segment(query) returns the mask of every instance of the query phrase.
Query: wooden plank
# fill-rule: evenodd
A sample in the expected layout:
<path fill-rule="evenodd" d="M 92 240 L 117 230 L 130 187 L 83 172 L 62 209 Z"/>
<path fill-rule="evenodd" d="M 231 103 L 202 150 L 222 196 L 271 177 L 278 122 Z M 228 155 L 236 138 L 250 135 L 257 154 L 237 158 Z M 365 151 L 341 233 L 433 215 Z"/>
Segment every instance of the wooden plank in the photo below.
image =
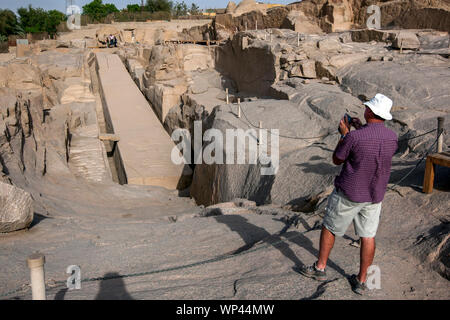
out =
<path fill-rule="evenodd" d="M 450 167 L 450 156 L 447 156 L 445 152 L 443 153 L 436 153 L 429 156 L 432 160 L 433 163 L 443 166 Z"/>
<path fill-rule="evenodd" d="M 434 164 L 442 166 L 449 167 L 450 167 L 450 160 L 446 159 L 438 158 L 432 158 L 433 165 Z"/>
<path fill-rule="evenodd" d="M 435 171 L 434 173 L 434 166 L 432 161 L 432 157 L 428 156 L 426 160 L 426 164 L 424 180 L 423 185 L 423 192 L 427 194 L 432 192 L 433 188 Z"/>

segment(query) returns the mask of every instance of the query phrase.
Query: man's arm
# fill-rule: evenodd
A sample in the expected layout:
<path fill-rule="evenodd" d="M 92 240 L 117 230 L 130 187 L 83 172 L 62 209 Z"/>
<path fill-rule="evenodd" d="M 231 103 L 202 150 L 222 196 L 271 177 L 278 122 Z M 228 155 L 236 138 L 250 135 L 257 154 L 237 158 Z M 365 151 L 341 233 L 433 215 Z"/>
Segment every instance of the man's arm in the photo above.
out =
<path fill-rule="evenodd" d="M 350 126 L 347 121 L 347 119 L 341 119 L 339 126 L 339 132 L 341 133 L 341 137 L 333 153 L 333 163 L 336 165 L 340 165 L 345 162 L 346 159 L 341 159 L 336 156 L 336 153 L 338 149 L 343 142 L 345 137 L 348 133 L 350 131 L 349 126 Z"/>
<path fill-rule="evenodd" d="M 333 153 L 333 163 L 336 165 L 340 165 L 346 161 L 344 160 L 339 159 L 336 155 L 336 151 L 344 139 L 345 138 L 341 137 Z"/>

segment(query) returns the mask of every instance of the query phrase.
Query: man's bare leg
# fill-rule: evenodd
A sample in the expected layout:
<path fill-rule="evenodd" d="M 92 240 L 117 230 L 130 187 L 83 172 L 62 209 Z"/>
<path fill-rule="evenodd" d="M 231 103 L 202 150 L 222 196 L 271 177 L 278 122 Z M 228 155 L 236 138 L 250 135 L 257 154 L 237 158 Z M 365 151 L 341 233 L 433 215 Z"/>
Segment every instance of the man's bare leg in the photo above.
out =
<path fill-rule="evenodd" d="M 330 253 L 334 245 L 335 239 L 335 235 L 328 230 L 324 225 L 322 228 L 320 240 L 319 256 L 318 261 L 316 265 L 317 268 L 321 269 L 325 269 Z"/>
<path fill-rule="evenodd" d="M 368 267 L 372 264 L 374 257 L 376 245 L 375 242 L 375 238 L 360 238 L 361 240 L 360 257 L 360 271 L 358 276 L 358 280 L 361 282 L 365 282 L 366 280 Z"/>

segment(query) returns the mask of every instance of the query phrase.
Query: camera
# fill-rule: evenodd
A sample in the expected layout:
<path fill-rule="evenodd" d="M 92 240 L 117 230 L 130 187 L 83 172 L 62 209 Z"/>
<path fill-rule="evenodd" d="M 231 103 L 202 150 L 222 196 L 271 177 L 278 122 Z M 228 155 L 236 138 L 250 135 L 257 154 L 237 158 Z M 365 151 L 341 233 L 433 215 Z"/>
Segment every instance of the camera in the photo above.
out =
<path fill-rule="evenodd" d="M 351 116 L 348 114 L 346 112 L 344 116 L 347 120 L 348 124 L 351 124 L 353 120 Z"/>

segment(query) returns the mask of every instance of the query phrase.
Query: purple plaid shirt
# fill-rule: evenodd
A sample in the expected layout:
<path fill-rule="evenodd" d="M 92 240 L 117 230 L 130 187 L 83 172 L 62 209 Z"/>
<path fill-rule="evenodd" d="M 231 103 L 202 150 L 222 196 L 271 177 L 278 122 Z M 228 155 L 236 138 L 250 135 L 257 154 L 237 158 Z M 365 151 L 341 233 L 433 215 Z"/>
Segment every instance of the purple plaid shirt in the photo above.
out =
<path fill-rule="evenodd" d="M 349 132 L 338 146 L 335 153 L 336 157 L 344 161 L 343 167 L 339 175 L 335 180 L 335 187 L 343 192 L 350 201 L 357 202 L 365 202 L 380 203 L 384 198 L 386 189 L 390 176 L 391 164 L 392 158 L 397 149 L 397 134 L 384 126 L 384 123 L 369 123 L 357 130 Z"/>

